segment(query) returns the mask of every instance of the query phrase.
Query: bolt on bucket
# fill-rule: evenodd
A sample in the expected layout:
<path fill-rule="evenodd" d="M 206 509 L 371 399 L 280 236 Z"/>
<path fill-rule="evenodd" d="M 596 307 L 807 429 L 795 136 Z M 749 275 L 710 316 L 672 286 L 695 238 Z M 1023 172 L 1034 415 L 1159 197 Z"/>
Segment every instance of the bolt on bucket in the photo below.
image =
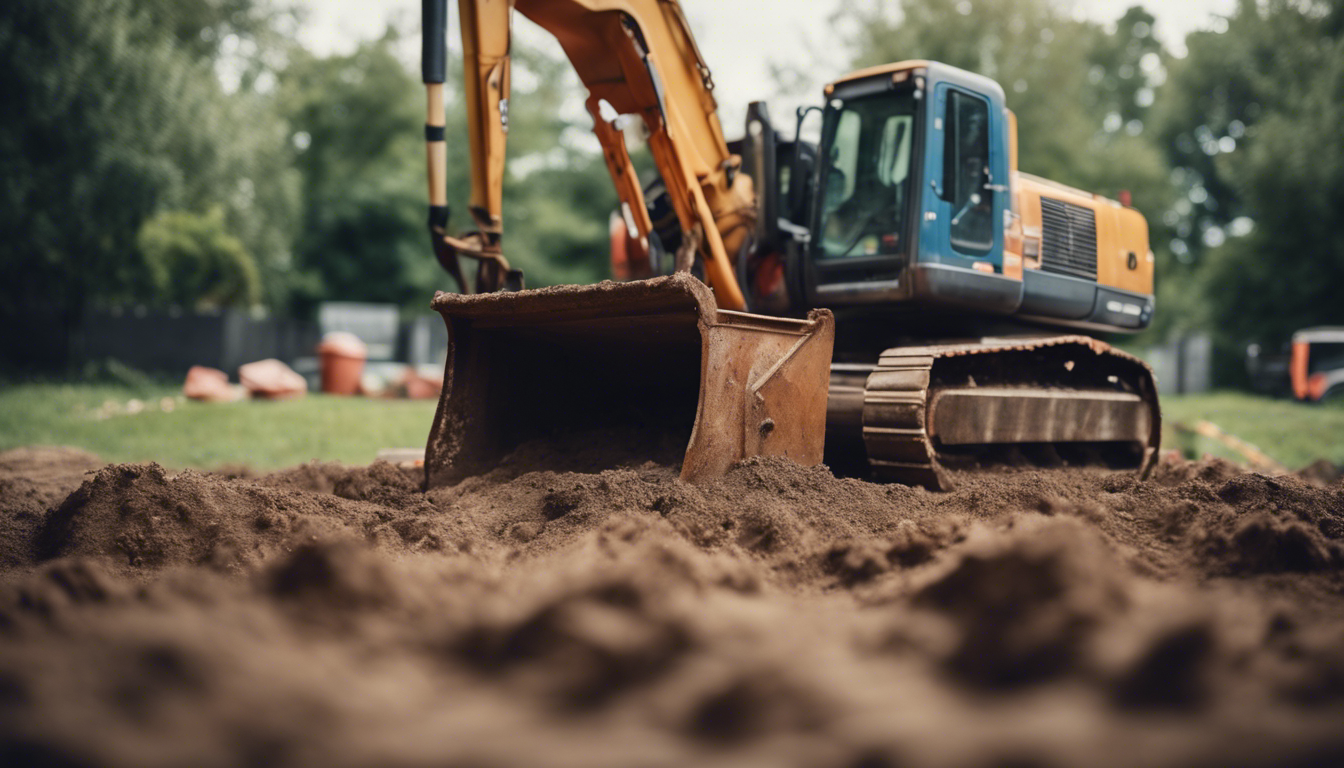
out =
<path fill-rule="evenodd" d="M 632 430 L 651 448 L 670 437 L 686 444 L 680 477 L 694 483 L 722 475 L 736 460 L 755 455 L 781 455 L 808 466 L 822 460 L 834 320 L 829 310 L 814 310 L 805 321 L 718 310 L 709 288 L 689 275 L 677 274 L 648 280 L 471 295 L 437 293 L 432 304 L 448 325 L 449 347 L 443 390 L 424 456 L 428 488 L 443 486 L 492 469 L 524 442 L 600 433 L 605 427 Z"/>

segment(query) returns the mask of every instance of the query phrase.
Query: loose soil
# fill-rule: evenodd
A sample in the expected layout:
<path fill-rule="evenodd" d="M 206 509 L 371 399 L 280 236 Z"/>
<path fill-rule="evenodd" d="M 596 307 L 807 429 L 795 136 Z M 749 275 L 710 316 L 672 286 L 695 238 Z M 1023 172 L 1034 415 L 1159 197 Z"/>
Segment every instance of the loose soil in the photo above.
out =
<path fill-rule="evenodd" d="M 0 457 L 0 763 L 57 765 L 534 766 L 1188 766 L 1344 764 L 1344 484 L 1319 466 L 1307 477 L 1265 477 L 1219 461 L 1164 460 L 1149 481 L 1088 470 L 1007 471 L 966 478 L 949 494 L 871 483 L 777 460 L 749 459 L 709 486 L 684 485 L 668 463 L 589 472 L 578 453 L 565 451 L 573 471 L 538 471 L 531 460 L 548 450 L 526 445 L 516 458 L 491 473 L 424 494 L 417 475 L 381 462 L 362 468 L 315 463 L 273 474 L 173 472 L 154 464 L 103 466 L 94 456 L 64 449 L 21 449 Z"/>

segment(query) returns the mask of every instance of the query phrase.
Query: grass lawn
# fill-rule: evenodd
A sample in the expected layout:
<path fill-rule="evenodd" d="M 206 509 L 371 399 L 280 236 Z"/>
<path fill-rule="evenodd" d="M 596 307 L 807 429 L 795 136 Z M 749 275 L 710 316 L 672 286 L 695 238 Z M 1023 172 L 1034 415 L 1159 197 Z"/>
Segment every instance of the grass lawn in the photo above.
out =
<path fill-rule="evenodd" d="M 378 400 L 311 395 L 297 401 L 208 404 L 180 401 L 177 387 L 159 384 L 20 384 L 0 385 L 0 450 L 32 444 L 69 445 L 93 452 L 110 462 L 156 461 L 170 467 L 212 468 L 224 464 L 246 464 L 265 471 L 317 459 L 366 465 L 385 447 L 423 447 L 435 408 L 435 401 Z M 1164 445 L 1197 456 L 1206 452 L 1242 461 L 1240 457 L 1217 441 L 1180 432 L 1173 425 L 1206 420 L 1252 444 L 1292 470 L 1322 458 L 1344 465 L 1344 406 L 1312 406 L 1229 392 L 1163 397 Z M 139 401 L 145 408 L 136 414 L 126 414 L 130 400 Z M 170 411 L 162 410 L 163 398 L 169 398 Z"/>
<path fill-rule="evenodd" d="M 1206 394 L 1163 397 L 1164 447 L 1180 448 L 1189 455 L 1197 456 L 1206 453 L 1242 461 L 1237 454 L 1212 439 L 1182 433 L 1174 428 L 1177 422 L 1191 426 L 1200 419 L 1210 421 L 1226 432 L 1252 444 L 1274 459 L 1291 469 L 1298 469 L 1319 459 L 1327 459 L 1338 465 L 1344 465 L 1344 404 L 1337 402 L 1321 405 L 1311 405 L 1235 392 L 1216 392 Z"/>
<path fill-rule="evenodd" d="M 314 395 L 282 402 L 249 401 L 227 404 L 209 404 L 179 400 L 179 388 L 162 385 L 14 384 L 0 387 L 0 450 L 31 444 L 70 445 L 90 451 L 110 462 L 156 461 L 168 467 L 212 468 L 224 464 L 246 464 L 258 469 L 273 469 L 318 459 L 365 465 L 373 460 L 380 449 L 392 447 L 424 447 L 436 401 L 381 400 Z M 98 413 L 108 402 L 118 404 L 120 413 L 100 418 Z M 127 404 L 134 399 L 145 405 L 143 412 L 127 415 Z M 163 398 L 169 398 L 171 411 L 162 410 Z"/>

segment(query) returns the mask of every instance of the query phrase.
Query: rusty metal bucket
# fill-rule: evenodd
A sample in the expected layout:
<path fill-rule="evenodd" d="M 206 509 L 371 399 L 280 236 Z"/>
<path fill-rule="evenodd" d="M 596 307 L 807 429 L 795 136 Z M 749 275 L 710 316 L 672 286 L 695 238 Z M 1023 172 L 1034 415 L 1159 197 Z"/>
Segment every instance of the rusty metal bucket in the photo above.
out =
<path fill-rule="evenodd" d="M 677 274 L 648 280 L 473 295 L 438 293 L 431 304 L 446 321 L 450 340 L 443 390 L 424 456 L 428 488 L 443 486 L 491 469 L 522 443 L 610 425 L 637 429 L 652 445 L 665 434 L 689 435 L 680 477 L 693 483 L 722 475 L 736 460 L 755 455 L 786 456 L 805 466 L 821 462 L 835 321 L 828 310 L 813 311 L 805 321 L 718 310 L 709 288 L 689 275 Z"/>

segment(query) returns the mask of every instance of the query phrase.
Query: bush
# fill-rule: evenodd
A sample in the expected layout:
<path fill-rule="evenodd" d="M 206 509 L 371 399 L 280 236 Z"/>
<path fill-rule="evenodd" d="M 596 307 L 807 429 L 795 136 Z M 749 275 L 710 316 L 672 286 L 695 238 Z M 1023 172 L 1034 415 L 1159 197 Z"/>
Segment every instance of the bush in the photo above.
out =
<path fill-rule="evenodd" d="M 262 286 L 257 264 L 240 241 L 225 230 L 223 209 L 216 208 L 203 215 L 178 211 L 160 213 L 144 223 L 138 237 L 139 248 L 161 302 L 196 308 L 245 307 L 259 303 Z"/>

